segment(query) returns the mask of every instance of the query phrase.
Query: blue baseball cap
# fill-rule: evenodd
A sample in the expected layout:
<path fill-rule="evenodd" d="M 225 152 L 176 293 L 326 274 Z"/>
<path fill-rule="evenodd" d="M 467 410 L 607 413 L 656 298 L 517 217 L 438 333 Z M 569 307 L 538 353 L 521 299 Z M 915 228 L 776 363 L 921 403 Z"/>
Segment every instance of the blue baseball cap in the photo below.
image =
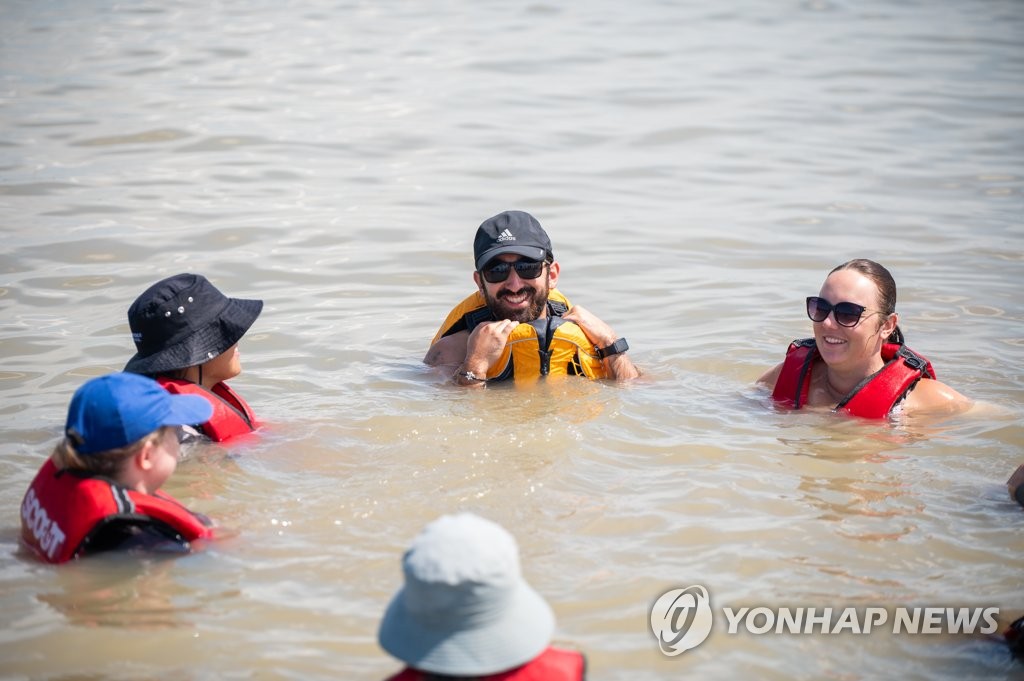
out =
<path fill-rule="evenodd" d="M 204 397 L 187 395 L 172 395 L 154 380 L 140 375 L 127 373 L 114 373 L 89 380 L 76 391 L 69 406 L 65 432 L 79 454 L 90 455 L 130 445 L 163 426 L 195 425 L 204 423 L 212 417 L 213 406 Z"/>

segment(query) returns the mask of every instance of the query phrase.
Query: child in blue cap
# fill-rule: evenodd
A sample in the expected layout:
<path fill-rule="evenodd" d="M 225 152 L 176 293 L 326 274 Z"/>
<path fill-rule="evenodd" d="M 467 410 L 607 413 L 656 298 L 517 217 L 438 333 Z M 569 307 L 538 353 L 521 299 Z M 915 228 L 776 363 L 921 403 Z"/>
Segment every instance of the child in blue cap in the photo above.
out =
<path fill-rule="evenodd" d="M 194 513 L 168 495 L 158 491 L 175 470 L 179 454 L 178 426 L 207 421 L 213 407 L 202 397 L 170 394 L 151 378 L 125 373 L 116 373 L 89 380 L 76 391 L 69 406 L 64 436 L 30 485 L 22 504 L 22 543 L 44 561 L 59 563 L 107 550 L 141 548 L 155 551 L 184 553 L 191 551 L 191 541 L 213 537 L 210 520 Z"/>

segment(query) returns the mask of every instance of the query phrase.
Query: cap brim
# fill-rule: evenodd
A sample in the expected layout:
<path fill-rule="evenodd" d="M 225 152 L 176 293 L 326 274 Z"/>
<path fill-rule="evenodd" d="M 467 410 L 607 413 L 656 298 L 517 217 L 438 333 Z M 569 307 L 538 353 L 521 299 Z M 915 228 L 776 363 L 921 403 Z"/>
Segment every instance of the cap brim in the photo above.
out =
<path fill-rule="evenodd" d="M 142 374 L 153 374 L 185 368 L 203 363 L 222 353 L 240 340 L 260 315 L 263 305 L 263 300 L 230 298 L 214 322 L 200 329 L 181 342 L 144 357 L 137 353 L 125 364 L 124 371 Z"/>
<path fill-rule="evenodd" d="M 511 603 L 497 618 L 475 626 L 459 620 L 447 624 L 434 617 L 427 623 L 409 612 L 404 603 L 403 590 L 399 591 L 388 606 L 380 626 L 378 637 L 380 645 L 393 656 L 420 671 L 457 676 L 480 676 L 493 674 L 521 666 L 536 657 L 548 647 L 554 631 L 554 615 L 546 601 L 522 580 L 511 598 Z"/>
<path fill-rule="evenodd" d="M 213 416 L 213 405 L 204 397 L 196 395 L 170 395 L 170 407 L 168 413 L 163 419 L 162 426 L 176 426 L 204 424 Z"/>
<path fill-rule="evenodd" d="M 482 269 L 489 261 L 498 256 L 505 254 L 516 254 L 539 261 L 545 259 L 547 255 L 547 251 L 539 247 L 510 245 L 498 247 L 487 251 L 478 258 L 476 262 L 476 266 L 477 270 Z"/>

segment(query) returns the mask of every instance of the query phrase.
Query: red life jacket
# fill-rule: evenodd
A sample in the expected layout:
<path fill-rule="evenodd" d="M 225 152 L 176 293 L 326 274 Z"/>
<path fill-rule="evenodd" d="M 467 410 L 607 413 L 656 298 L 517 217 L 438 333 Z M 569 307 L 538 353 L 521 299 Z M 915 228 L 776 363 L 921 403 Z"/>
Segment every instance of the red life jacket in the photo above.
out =
<path fill-rule="evenodd" d="M 205 519 L 191 512 L 172 497 L 159 491 L 152 495 L 129 490 L 103 477 L 93 477 L 78 471 L 59 471 L 51 459 L 41 467 L 24 497 L 21 508 L 21 537 L 24 544 L 46 562 L 62 563 L 84 555 L 92 536 L 106 524 L 113 521 L 158 522 L 173 530 L 186 542 L 214 536 Z"/>
<path fill-rule="evenodd" d="M 186 394 L 202 396 L 210 402 L 214 409 L 211 419 L 203 424 L 191 424 L 201 429 L 203 433 L 216 442 L 221 442 L 238 435 L 251 432 L 259 425 L 247 403 L 224 382 L 219 382 L 210 390 L 189 381 L 159 376 L 156 380 L 169 392 L 175 394 Z"/>
<path fill-rule="evenodd" d="M 585 658 L 580 652 L 548 647 L 545 651 L 526 664 L 508 671 L 477 678 L 481 681 L 584 681 L 586 663 Z M 423 681 L 431 676 L 428 674 L 408 667 L 390 678 L 386 681 Z"/>
<path fill-rule="evenodd" d="M 936 375 L 931 363 L 902 344 L 887 343 L 882 346 L 882 357 L 886 364 L 877 372 L 866 378 L 838 403 L 834 410 L 865 418 L 885 418 L 922 378 L 935 379 Z M 799 409 L 805 406 L 810 386 L 813 366 L 819 355 L 814 337 L 795 341 L 789 346 L 783 366 L 773 390 L 772 398 L 786 408 Z"/>

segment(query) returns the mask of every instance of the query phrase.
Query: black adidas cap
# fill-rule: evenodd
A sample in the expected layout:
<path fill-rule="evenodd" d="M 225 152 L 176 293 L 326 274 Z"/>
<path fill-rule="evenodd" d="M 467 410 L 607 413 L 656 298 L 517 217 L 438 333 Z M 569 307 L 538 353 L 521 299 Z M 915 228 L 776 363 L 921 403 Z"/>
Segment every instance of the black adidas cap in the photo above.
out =
<path fill-rule="evenodd" d="M 485 264 L 498 255 L 512 253 L 536 260 L 554 259 L 550 239 L 538 221 L 531 215 L 522 211 L 507 211 L 488 219 L 481 224 L 477 231 L 474 243 L 474 254 L 477 270 L 481 269 Z"/>

